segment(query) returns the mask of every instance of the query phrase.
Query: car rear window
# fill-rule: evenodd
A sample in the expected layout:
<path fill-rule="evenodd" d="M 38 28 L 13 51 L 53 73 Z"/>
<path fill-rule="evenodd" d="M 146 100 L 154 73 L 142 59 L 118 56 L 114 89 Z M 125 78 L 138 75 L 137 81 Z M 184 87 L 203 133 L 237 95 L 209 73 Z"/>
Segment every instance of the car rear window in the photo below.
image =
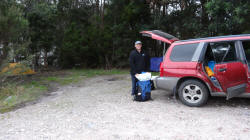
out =
<path fill-rule="evenodd" d="M 183 62 L 191 61 L 195 52 L 195 51 L 197 48 L 199 43 L 194 43 L 192 44 L 177 45 L 175 46 L 174 47 L 171 53 L 170 58 L 172 61 Z"/>

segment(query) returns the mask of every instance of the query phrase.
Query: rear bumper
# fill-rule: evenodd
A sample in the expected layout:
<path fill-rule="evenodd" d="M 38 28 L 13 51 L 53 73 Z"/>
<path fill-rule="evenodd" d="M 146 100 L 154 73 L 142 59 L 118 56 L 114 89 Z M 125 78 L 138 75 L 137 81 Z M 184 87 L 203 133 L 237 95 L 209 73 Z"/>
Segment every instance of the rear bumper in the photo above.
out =
<path fill-rule="evenodd" d="M 156 88 L 161 89 L 163 89 L 169 91 L 174 91 L 175 86 L 176 88 L 177 83 L 180 78 L 174 77 L 158 77 L 154 79 L 156 87 Z"/>

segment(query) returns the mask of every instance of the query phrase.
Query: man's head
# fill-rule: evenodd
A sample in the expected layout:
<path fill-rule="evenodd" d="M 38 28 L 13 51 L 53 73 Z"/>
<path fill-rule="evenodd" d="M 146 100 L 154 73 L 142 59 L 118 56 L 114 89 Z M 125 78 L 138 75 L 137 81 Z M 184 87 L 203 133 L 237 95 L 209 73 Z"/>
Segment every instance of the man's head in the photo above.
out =
<path fill-rule="evenodd" d="M 136 50 L 140 52 L 142 47 L 142 42 L 141 41 L 137 41 L 136 40 L 135 45 Z"/>

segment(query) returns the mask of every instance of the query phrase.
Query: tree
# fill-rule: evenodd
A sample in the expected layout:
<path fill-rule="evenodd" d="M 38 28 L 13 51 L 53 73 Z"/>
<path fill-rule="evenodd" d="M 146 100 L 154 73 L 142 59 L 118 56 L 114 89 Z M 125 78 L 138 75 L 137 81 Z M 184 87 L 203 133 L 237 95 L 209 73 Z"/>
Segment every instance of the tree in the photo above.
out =
<path fill-rule="evenodd" d="M 27 16 L 29 21 L 29 27 L 30 31 L 31 43 L 30 47 L 33 53 L 36 54 L 37 58 L 40 56 L 40 53 L 43 53 L 44 59 L 44 64 L 46 68 L 48 65 L 47 53 L 51 50 L 54 44 L 54 40 L 55 34 L 54 36 L 56 26 L 54 20 L 56 12 L 56 8 L 54 5 L 47 2 L 41 1 L 43 2 L 33 2 L 33 4 Z"/>
<path fill-rule="evenodd" d="M 147 41 L 138 33 L 143 30 L 151 30 L 156 29 L 164 31 L 174 35 L 181 39 L 185 39 L 198 37 L 213 36 L 225 34 L 238 34 L 250 32 L 250 26 L 248 26 L 250 7 L 250 2 L 243 0 L 226 0 L 150 0 L 17 0 L 2 0 L 0 4 L 0 45 L 5 45 L 4 57 L 7 56 L 8 49 L 12 49 L 13 55 L 12 59 L 19 61 L 19 56 L 23 56 L 27 57 L 28 53 L 36 56 L 34 63 L 38 64 L 39 57 L 43 54 L 45 66 L 50 65 L 50 61 L 51 56 L 47 56 L 49 51 L 55 61 L 56 59 L 59 67 L 68 68 L 77 66 L 88 67 L 104 67 L 108 69 L 112 67 L 124 67 L 128 66 L 128 56 L 133 46 L 134 41 L 139 40 L 143 40 L 144 48 L 152 50 L 156 55 L 160 54 L 162 48 L 153 46 L 162 45 L 155 41 Z M 24 46 L 29 46 L 29 50 L 22 48 L 28 48 Z"/>
<path fill-rule="evenodd" d="M 25 18 L 22 11 L 22 7 L 13 0 L 2 0 L 0 4 L 0 45 L 3 45 L 3 54 L 0 58 L 0 65 L 6 58 L 10 49 L 11 50 L 13 51 L 13 57 L 11 57 L 12 61 L 16 58 L 19 53 L 18 49 L 19 50 L 22 50 L 26 48 L 29 40 L 27 36 L 28 22 Z"/>
<path fill-rule="evenodd" d="M 216 35 L 233 34 L 248 33 L 250 32 L 249 28 L 250 29 L 247 25 L 250 18 L 249 14 L 250 10 L 250 2 L 248 1 L 241 0 L 237 1 L 231 0 L 227 1 L 221 0 L 213 0 L 206 3 L 207 13 L 208 11 L 210 22 L 209 27 L 210 35 Z"/>
<path fill-rule="evenodd" d="M 92 16 L 92 7 L 87 5 L 87 3 L 82 3 L 75 1 L 74 2 L 69 0 L 63 0 L 58 2 L 57 9 L 58 9 L 57 14 L 56 20 L 57 24 L 57 31 L 56 29 L 57 38 L 55 39 L 56 43 L 57 51 L 57 57 L 59 61 L 59 64 L 64 68 L 68 68 L 78 66 L 88 66 L 90 60 L 88 56 L 92 54 L 93 55 L 90 51 L 88 53 L 91 42 L 88 41 L 89 36 L 88 31 L 88 26 L 90 25 L 89 20 L 91 14 Z"/>

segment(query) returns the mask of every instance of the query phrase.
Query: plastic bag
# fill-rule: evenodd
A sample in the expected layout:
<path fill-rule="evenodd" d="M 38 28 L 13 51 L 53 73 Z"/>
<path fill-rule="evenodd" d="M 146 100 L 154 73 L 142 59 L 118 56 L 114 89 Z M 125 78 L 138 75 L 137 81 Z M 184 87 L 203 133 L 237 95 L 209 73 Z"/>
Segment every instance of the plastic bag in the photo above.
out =
<path fill-rule="evenodd" d="M 136 78 L 140 81 L 146 81 L 151 80 L 151 73 L 147 72 L 146 73 L 138 74 L 135 75 Z"/>

